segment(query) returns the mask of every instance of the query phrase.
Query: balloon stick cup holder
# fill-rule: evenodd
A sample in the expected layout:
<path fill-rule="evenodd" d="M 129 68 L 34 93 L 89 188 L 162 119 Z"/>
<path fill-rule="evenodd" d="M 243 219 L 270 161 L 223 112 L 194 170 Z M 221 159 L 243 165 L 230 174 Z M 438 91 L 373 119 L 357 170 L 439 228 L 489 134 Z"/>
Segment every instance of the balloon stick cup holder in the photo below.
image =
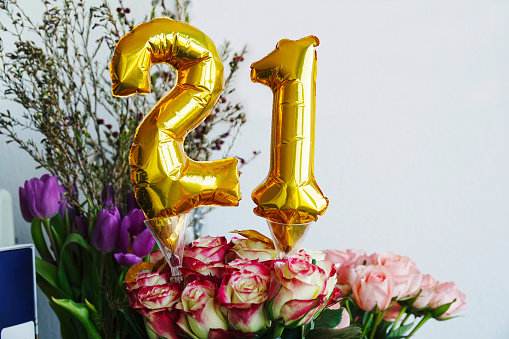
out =
<path fill-rule="evenodd" d="M 189 223 L 189 213 L 185 213 L 176 216 L 150 219 L 144 221 L 147 228 L 149 228 L 170 267 L 172 277 L 170 282 L 178 283 L 183 281 L 183 276 L 179 269 L 182 265 L 183 255 L 185 244 L 185 240 L 186 230 Z"/>
<path fill-rule="evenodd" d="M 280 223 L 268 220 L 267 221 L 274 243 L 278 258 L 283 259 L 298 252 L 302 247 L 303 240 L 305 237 L 310 226 L 313 222 L 298 224 L 290 224 Z"/>

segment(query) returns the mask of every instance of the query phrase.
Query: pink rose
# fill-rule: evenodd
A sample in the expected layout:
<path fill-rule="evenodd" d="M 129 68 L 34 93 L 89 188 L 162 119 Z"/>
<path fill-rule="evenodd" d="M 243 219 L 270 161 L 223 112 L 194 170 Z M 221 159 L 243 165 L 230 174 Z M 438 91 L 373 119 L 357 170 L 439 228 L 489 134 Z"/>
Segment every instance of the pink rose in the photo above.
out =
<path fill-rule="evenodd" d="M 225 237 L 216 237 L 206 236 L 198 239 L 187 245 L 184 250 L 184 257 L 190 257 L 202 261 L 203 263 L 207 263 L 219 261 L 224 262 L 224 259 L 227 252 L 233 245 L 228 242 Z"/>
<path fill-rule="evenodd" d="M 183 257 L 183 267 L 179 268 L 185 278 L 187 283 L 189 283 L 195 280 L 209 280 L 217 285 L 221 282 L 226 270 L 225 265 L 221 261 L 211 262 L 206 264 L 199 260 L 189 257 Z"/>
<path fill-rule="evenodd" d="M 422 274 L 414 263 L 409 257 L 397 255 L 391 252 L 384 252 L 378 255 L 378 263 L 384 267 L 391 275 L 393 279 L 393 297 L 400 298 L 416 294 L 419 290 L 422 279 Z"/>
<path fill-rule="evenodd" d="M 453 303 L 449 307 L 446 312 L 437 317 L 441 319 L 445 319 L 450 317 L 457 313 L 466 309 L 466 304 L 465 302 L 466 296 L 463 292 L 462 293 L 454 282 L 447 282 L 445 283 L 440 283 L 437 287 L 436 292 L 431 302 L 432 304 L 432 309 L 436 309 L 441 306 L 449 303 Z"/>
<path fill-rule="evenodd" d="M 231 243 L 232 241 L 233 246 L 230 251 L 231 255 L 234 259 L 242 259 L 244 258 L 252 260 L 257 260 L 260 262 L 272 260 L 276 258 L 276 253 L 275 249 L 271 247 L 267 244 L 263 242 L 250 240 L 251 239 L 244 239 L 232 238 Z"/>
<path fill-rule="evenodd" d="M 352 288 L 352 297 L 358 306 L 365 311 L 370 312 L 377 306 L 379 310 L 385 310 L 390 304 L 392 297 L 392 293 L 393 284 L 391 275 L 382 265 L 370 265 L 368 266 L 356 266 L 350 273 L 350 284 Z"/>
<path fill-rule="evenodd" d="M 313 259 L 304 252 L 296 256 L 290 256 L 286 259 L 274 261 L 271 273 L 271 280 L 269 290 L 269 315 L 272 320 L 276 320 L 282 318 L 285 327 L 293 328 L 304 324 L 312 320 L 319 311 L 326 305 L 328 300 L 334 289 L 336 281 L 336 275 L 333 261 L 327 260 L 316 261 L 316 266 L 310 262 Z"/>
<path fill-rule="evenodd" d="M 349 273 L 352 268 L 359 265 L 370 265 L 375 263 L 376 259 L 376 255 L 374 252 L 371 256 L 367 256 L 366 252 L 362 250 L 357 250 L 349 249 L 344 251 L 334 250 L 328 250 L 324 251 L 326 254 L 326 259 L 331 260 L 335 263 L 339 264 L 338 273 L 338 284 L 343 285 L 348 284 L 349 278 Z"/>
<path fill-rule="evenodd" d="M 153 273 L 139 273 L 135 282 L 126 284 L 128 300 L 134 310 L 146 317 L 149 325 L 158 335 L 170 339 L 179 339 L 178 329 L 175 325 L 178 315 L 173 308 L 180 299 L 180 285 L 168 283 L 169 274 L 160 274 L 156 272 Z"/>
<path fill-rule="evenodd" d="M 417 298 L 412 306 L 415 308 L 419 309 L 427 307 L 431 305 L 431 301 L 434 296 L 435 295 L 438 283 L 431 275 L 424 275 L 420 286 L 420 294 L 419 290 L 415 295 L 419 294 Z"/>
<path fill-rule="evenodd" d="M 210 329 L 219 329 L 228 330 L 228 325 L 220 309 L 220 305 L 217 301 L 216 289 L 214 284 L 210 281 L 196 280 L 187 285 L 182 292 L 181 302 L 177 304 L 176 308 L 182 312 L 177 324 L 183 331 L 193 338 L 207 339 Z"/>
<path fill-rule="evenodd" d="M 219 290 L 219 301 L 221 305 L 225 307 L 228 320 L 232 327 L 245 333 L 256 333 L 265 329 L 271 325 L 263 306 L 268 297 L 268 290 L 270 279 L 270 269 L 264 265 L 254 261 L 239 265 L 239 261 L 234 261 L 234 267 L 239 269 L 224 277 L 222 284 Z"/>

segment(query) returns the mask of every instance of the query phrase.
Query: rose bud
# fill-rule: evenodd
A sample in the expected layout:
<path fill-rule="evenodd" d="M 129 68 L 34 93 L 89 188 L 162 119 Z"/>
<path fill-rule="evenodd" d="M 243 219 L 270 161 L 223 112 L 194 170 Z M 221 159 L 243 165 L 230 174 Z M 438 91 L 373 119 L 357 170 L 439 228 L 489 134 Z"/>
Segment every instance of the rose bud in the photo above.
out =
<path fill-rule="evenodd" d="M 465 302 L 466 296 L 457 286 L 454 282 L 448 282 L 444 283 L 440 283 L 437 287 L 436 292 L 431 302 L 432 304 L 431 308 L 435 310 L 436 309 L 442 306 L 450 303 L 450 305 L 444 313 L 438 315 L 438 319 L 445 319 L 449 318 L 455 314 L 466 309 L 466 304 Z"/>
<path fill-rule="evenodd" d="M 46 174 L 39 179 L 34 178 L 29 181 L 25 181 L 24 187 L 20 187 L 19 190 L 20 206 L 23 218 L 28 222 L 32 222 L 33 218 L 42 219 L 50 219 L 58 213 L 61 199 L 61 190 L 56 176 L 50 176 Z"/>
<path fill-rule="evenodd" d="M 111 201 L 107 201 L 105 205 L 98 215 L 96 225 L 92 235 L 92 243 L 95 247 L 103 252 L 110 252 L 117 248 L 120 230 L 120 214 L 118 210 Z"/>
<path fill-rule="evenodd" d="M 176 307 L 181 313 L 179 320 L 177 324 L 183 331 L 193 338 L 197 337 L 201 339 L 207 339 L 210 329 L 219 329 L 228 330 L 228 325 L 220 309 L 220 306 L 216 299 L 216 292 L 215 285 L 209 281 L 195 280 L 186 286 L 182 293 L 181 300 Z"/>
<path fill-rule="evenodd" d="M 229 275 L 225 276 L 219 290 L 218 298 L 221 305 L 225 307 L 228 320 L 234 329 L 239 330 L 245 333 L 256 333 L 264 330 L 271 325 L 263 306 L 268 297 L 268 290 L 270 279 L 270 269 L 266 266 L 257 262 L 253 261 L 239 266 L 233 266 L 240 268 Z"/>
<path fill-rule="evenodd" d="M 155 240 L 149 230 L 144 224 L 145 216 L 140 209 L 133 209 L 122 219 L 118 245 L 119 252 L 114 255 L 117 261 L 124 266 L 129 267 L 142 261 L 142 258 L 150 254 L 153 249 L 155 244 Z"/>
<path fill-rule="evenodd" d="M 432 276 L 428 274 L 429 275 L 424 275 L 420 286 L 420 290 L 415 293 L 414 296 L 418 294 L 418 296 L 412 306 L 418 309 L 425 308 L 431 305 L 432 299 L 435 295 L 438 283 Z"/>

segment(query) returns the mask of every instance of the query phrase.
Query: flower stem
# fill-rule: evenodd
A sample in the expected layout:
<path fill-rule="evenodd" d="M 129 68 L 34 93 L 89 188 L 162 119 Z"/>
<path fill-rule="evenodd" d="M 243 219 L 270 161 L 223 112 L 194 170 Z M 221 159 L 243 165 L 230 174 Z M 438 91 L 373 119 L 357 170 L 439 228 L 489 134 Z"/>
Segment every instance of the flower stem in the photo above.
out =
<path fill-rule="evenodd" d="M 404 325 L 409 318 L 411 314 L 407 314 L 406 316 L 401 323 L 398 328 L 403 327 L 401 326 L 405 326 Z"/>
<path fill-rule="evenodd" d="M 405 306 L 403 306 L 400 312 L 392 325 L 390 329 L 389 334 L 391 334 L 396 328 L 397 323 L 398 323 L 408 307 L 406 304 Z"/>
<path fill-rule="evenodd" d="M 382 319 L 384 314 L 385 314 L 385 311 L 377 313 L 375 320 L 375 322 L 370 334 L 370 339 L 373 339 L 377 328 L 380 323 Z"/>
<path fill-rule="evenodd" d="M 354 321 L 353 320 L 352 314 L 350 310 L 350 300 L 346 300 L 345 305 L 346 308 L 348 312 L 350 318 L 350 322 Z"/>
<path fill-rule="evenodd" d="M 361 336 L 363 339 L 366 334 L 370 323 L 373 317 L 373 315 L 374 314 L 370 313 L 366 322 L 364 326 L 363 331 Z"/>
<path fill-rule="evenodd" d="M 43 219 L 41 220 L 43 224 L 48 237 L 50 241 L 50 246 L 54 254 L 56 262 L 59 263 L 59 255 L 55 241 L 55 240 L 52 234 L 51 229 L 50 220 L 48 219 Z"/>
<path fill-rule="evenodd" d="M 420 321 L 418 324 L 412 331 L 408 336 L 407 338 L 408 338 L 412 337 L 415 332 L 428 320 L 432 317 L 431 312 L 428 312 Z"/>
<path fill-rule="evenodd" d="M 281 336 L 284 330 L 284 326 L 278 322 L 276 322 L 276 325 L 273 333 L 273 337 L 274 339 L 281 338 Z"/>

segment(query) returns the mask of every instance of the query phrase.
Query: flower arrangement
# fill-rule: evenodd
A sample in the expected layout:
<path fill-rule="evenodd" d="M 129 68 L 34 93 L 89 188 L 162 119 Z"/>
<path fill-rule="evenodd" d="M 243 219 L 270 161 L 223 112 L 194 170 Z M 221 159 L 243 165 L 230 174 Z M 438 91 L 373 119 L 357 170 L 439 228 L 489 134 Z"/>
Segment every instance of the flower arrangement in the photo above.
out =
<path fill-rule="evenodd" d="M 326 334 L 331 338 L 355 338 L 361 333 L 358 327 L 332 329 L 342 323 L 342 310 L 327 309 L 327 305 L 334 304 L 339 292 L 336 288 L 336 267 L 333 261 L 326 259 L 323 252 L 301 250 L 297 254 L 284 259 L 276 259 L 276 251 L 270 243 L 247 239 L 234 238 L 228 242 L 225 237 L 215 237 L 205 236 L 194 241 L 185 247 L 182 271 L 185 283 L 174 283 L 160 252 L 153 252 L 150 257 L 151 264 L 143 263 L 133 266 L 130 271 L 131 280 L 126 283 L 131 307 L 145 317 L 148 330 L 160 337 L 169 338 L 277 338 L 305 337 L 312 338 Z"/>
<path fill-rule="evenodd" d="M 329 338 L 410 338 L 429 319 L 447 320 L 466 307 L 465 296 L 452 282 L 439 284 L 429 275 L 423 275 L 409 258 L 388 252 L 367 256 L 364 251 L 317 251 L 301 250 L 296 254 L 283 259 L 276 259 L 276 253 L 270 241 L 234 238 L 229 242 L 223 237 L 205 236 L 185 246 L 182 271 L 185 283 L 174 283 L 160 252 L 151 253 L 150 262 L 133 266 L 130 271 L 132 280 L 126 283 L 131 307 L 145 317 L 148 332 L 163 338 Z"/>

